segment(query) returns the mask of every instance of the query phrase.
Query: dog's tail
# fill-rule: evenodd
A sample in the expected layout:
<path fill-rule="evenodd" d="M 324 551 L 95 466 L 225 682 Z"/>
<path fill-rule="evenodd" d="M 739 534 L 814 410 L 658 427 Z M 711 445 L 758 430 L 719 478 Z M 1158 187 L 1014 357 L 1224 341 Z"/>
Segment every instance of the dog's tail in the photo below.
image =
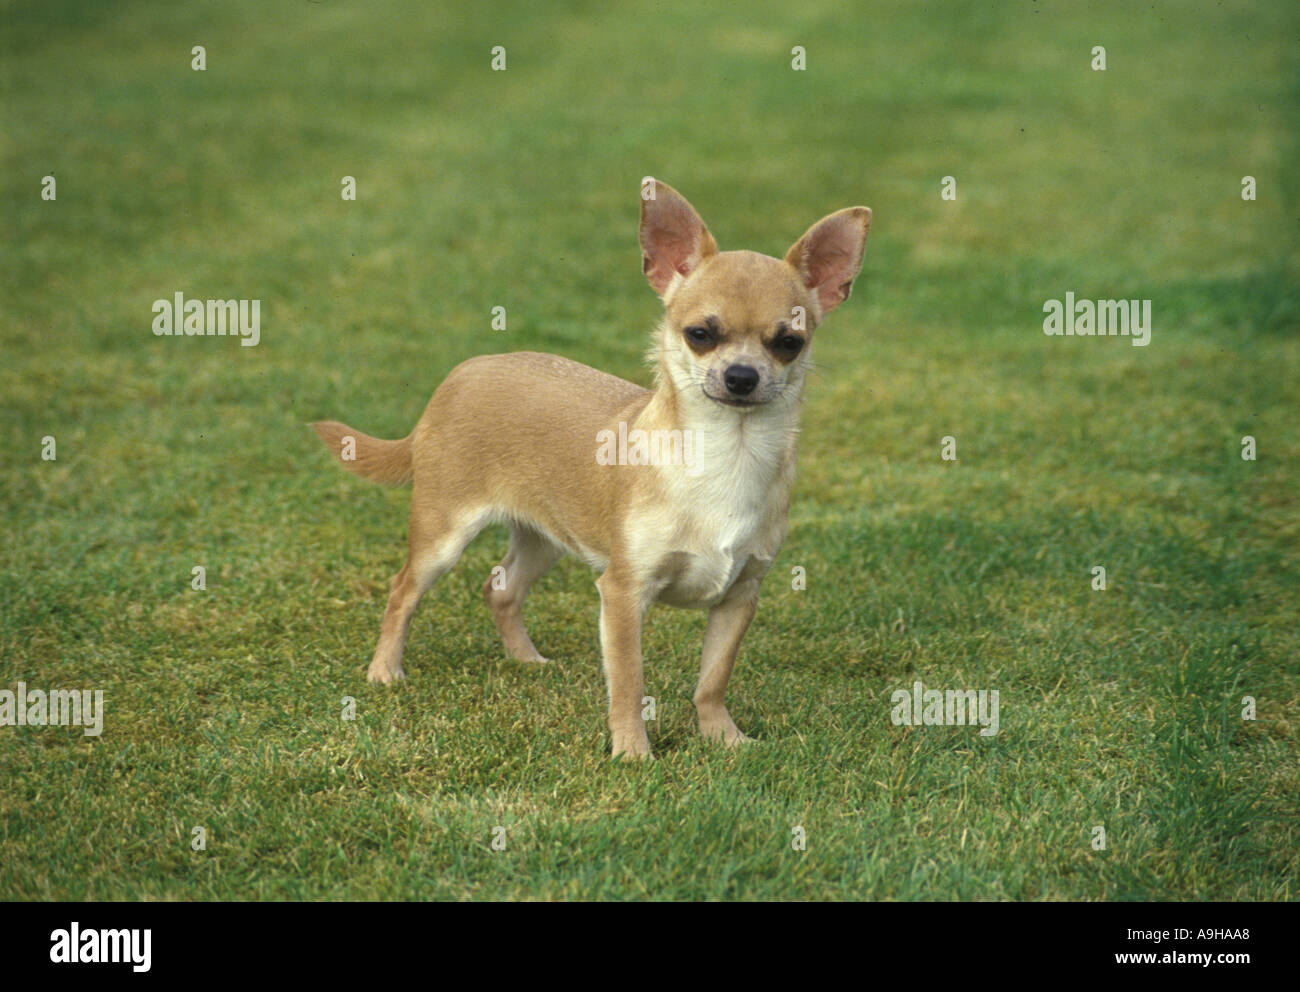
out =
<path fill-rule="evenodd" d="M 374 438 L 336 421 L 323 421 L 310 424 L 343 467 L 349 471 L 373 481 L 388 485 L 398 485 L 410 482 L 412 475 L 411 436 L 398 440 L 385 440 Z"/>

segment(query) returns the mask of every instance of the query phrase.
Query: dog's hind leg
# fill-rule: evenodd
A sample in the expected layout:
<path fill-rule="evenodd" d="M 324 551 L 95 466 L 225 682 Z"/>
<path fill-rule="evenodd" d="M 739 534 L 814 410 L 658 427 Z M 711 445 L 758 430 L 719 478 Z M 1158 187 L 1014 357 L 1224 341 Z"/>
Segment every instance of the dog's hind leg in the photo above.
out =
<path fill-rule="evenodd" d="M 483 585 L 483 595 L 490 608 L 498 631 L 510 656 L 521 661 L 544 662 L 548 660 L 539 653 L 526 630 L 522 617 L 522 606 L 532 584 L 553 566 L 563 554 L 563 549 L 542 534 L 526 526 L 517 524 L 512 526 L 509 551 Z"/>
<path fill-rule="evenodd" d="M 438 578 L 456 564 L 467 545 L 488 522 L 484 514 L 470 514 L 451 522 L 438 515 L 421 512 L 418 502 L 413 502 L 409 538 L 410 549 L 407 562 L 391 582 L 390 595 L 383 619 L 380 638 L 368 670 L 368 681 L 386 684 L 405 677 L 402 665 L 402 657 L 411 618 L 422 596 Z"/>

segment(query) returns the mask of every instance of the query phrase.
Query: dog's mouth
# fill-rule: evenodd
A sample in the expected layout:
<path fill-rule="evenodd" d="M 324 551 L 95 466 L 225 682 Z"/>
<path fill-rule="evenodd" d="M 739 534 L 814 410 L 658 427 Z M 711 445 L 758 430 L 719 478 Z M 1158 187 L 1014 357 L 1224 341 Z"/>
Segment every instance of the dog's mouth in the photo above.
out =
<path fill-rule="evenodd" d="M 728 395 L 723 397 L 714 396 L 701 386 L 705 396 L 718 404 L 740 409 L 752 408 L 765 405 L 766 401 L 750 399 Z"/>

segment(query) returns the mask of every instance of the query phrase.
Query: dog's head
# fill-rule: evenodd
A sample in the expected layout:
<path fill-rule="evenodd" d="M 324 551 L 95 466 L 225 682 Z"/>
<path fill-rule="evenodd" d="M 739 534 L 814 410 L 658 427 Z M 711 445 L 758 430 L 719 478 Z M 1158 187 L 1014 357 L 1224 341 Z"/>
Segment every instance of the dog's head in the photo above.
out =
<path fill-rule="evenodd" d="M 644 274 L 667 308 L 657 348 L 661 367 L 681 393 L 701 392 L 708 400 L 743 412 L 762 408 L 784 394 L 797 395 L 807 365 L 811 333 L 848 295 L 861 266 L 872 212 L 862 205 L 837 211 L 813 225 L 780 260 L 751 251 L 719 252 L 713 237 L 689 202 L 665 183 L 648 179 L 642 190 L 640 232 Z"/>

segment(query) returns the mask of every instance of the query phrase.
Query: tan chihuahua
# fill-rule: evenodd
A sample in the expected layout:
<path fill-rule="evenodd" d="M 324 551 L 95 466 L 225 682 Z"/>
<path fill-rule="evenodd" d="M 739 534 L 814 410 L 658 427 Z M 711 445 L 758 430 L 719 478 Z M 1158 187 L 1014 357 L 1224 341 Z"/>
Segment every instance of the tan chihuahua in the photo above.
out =
<path fill-rule="evenodd" d="M 420 599 L 486 525 L 504 522 L 510 529 L 509 551 L 482 588 L 507 652 L 518 660 L 544 662 L 524 626 L 521 609 L 530 588 L 567 550 L 599 571 L 600 630 L 614 756 L 649 757 L 651 749 L 643 718 L 642 623 L 653 602 L 708 610 L 700 678 L 694 696 L 701 733 L 731 745 L 747 740 L 730 717 L 723 696 L 745 633 L 755 613 L 760 583 L 783 543 L 796 461 L 796 435 L 812 330 L 847 297 L 861 266 L 872 211 L 860 206 L 839 210 L 813 225 L 781 260 L 749 251 L 722 252 L 690 203 L 667 185 L 648 178 L 642 188 L 639 238 L 645 275 L 667 308 L 650 354 L 657 370 L 652 391 L 559 356 L 525 352 L 472 358 L 456 367 L 437 390 L 411 434 L 401 441 L 377 440 L 334 421 L 312 425 L 346 469 L 384 484 L 413 483 L 408 559 L 393 581 L 368 679 L 385 684 L 404 677 L 401 658 L 411 617 Z"/>

